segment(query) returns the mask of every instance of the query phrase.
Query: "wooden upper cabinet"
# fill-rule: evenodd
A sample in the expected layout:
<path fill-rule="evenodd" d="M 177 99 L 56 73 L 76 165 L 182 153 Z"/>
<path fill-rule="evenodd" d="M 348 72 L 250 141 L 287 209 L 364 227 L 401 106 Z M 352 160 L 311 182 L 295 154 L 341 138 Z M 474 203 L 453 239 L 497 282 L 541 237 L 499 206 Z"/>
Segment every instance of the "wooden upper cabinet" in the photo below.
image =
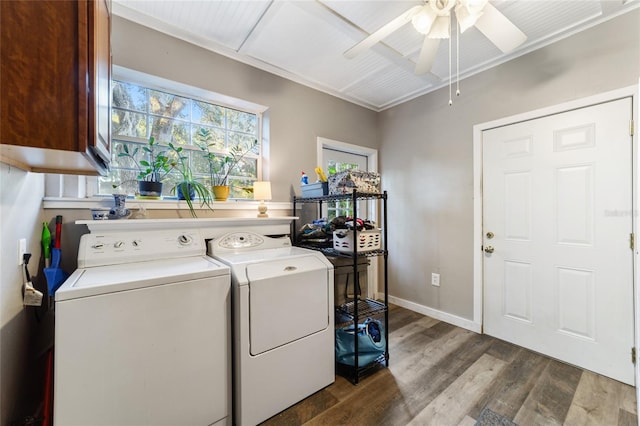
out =
<path fill-rule="evenodd" d="M 108 0 L 53 0 L 26 1 L 0 0 L 0 161 L 31 171 L 76 174 L 106 174 L 110 159 L 110 111 L 111 93 L 110 10 Z"/>

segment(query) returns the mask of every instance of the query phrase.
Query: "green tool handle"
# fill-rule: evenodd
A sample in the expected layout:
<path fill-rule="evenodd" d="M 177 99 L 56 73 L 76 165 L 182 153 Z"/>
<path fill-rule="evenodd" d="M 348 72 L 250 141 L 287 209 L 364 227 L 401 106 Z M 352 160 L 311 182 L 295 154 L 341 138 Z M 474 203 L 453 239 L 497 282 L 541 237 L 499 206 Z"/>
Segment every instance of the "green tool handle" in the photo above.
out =
<path fill-rule="evenodd" d="M 41 240 L 43 248 L 43 255 L 45 260 L 45 264 L 50 262 L 51 256 L 51 236 L 50 231 L 46 222 L 44 222 L 43 225 L 42 235 Z M 49 266 L 45 265 L 47 267 Z"/>

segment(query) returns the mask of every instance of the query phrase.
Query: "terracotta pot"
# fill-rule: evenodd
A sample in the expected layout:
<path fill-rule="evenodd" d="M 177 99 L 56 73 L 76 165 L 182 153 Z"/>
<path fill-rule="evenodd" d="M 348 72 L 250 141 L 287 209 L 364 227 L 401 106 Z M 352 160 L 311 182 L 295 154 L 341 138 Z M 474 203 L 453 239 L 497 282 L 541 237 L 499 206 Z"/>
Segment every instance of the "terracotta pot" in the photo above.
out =
<path fill-rule="evenodd" d="M 212 188 L 214 196 L 215 201 L 225 201 L 228 199 L 230 190 L 229 186 L 223 186 L 214 185 Z"/>

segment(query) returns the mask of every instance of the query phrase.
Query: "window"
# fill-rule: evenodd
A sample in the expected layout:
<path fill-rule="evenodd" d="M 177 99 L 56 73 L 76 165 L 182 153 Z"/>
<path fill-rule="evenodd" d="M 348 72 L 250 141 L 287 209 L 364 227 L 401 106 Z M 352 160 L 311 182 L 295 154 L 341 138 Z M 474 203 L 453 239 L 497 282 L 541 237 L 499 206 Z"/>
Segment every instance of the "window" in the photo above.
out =
<path fill-rule="evenodd" d="M 353 212 L 352 201 L 349 199 L 344 199 L 331 202 L 327 202 L 327 218 L 330 220 L 339 216 L 345 216 L 349 217 L 353 216 Z M 355 163 L 341 162 L 332 160 L 328 160 L 327 164 L 328 164 L 327 170 L 329 175 L 348 170 L 359 170 L 359 165 Z M 359 216 L 362 216 L 363 209 L 362 211 L 360 207 L 359 212 L 360 212 Z"/>
<path fill-rule="evenodd" d="M 114 192 L 113 185 L 118 185 L 119 191 L 134 194 L 137 190 L 136 177 L 139 171 L 131 159 L 119 155 L 126 143 L 131 153 L 136 145 L 146 145 L 149 137 L 154 137 L 159 146 L 168 148 L 169 143 L 182 147 L 195 177 L 206 185 L 210 184 L 207 171 L 207 163 L 202 145 L 216 155 L 225 156 L 229 149 L 236 146 L 244 149 L 250 147 L 257 141 L 257 145 L 244 157 L 230 175 L 228 183 L 231 188 L 230 198 L 251 198 L 252 182 L 259 179 L 261 156 L 261 114 L 220 105 L 207 100 L 161 90 L 121 80 L 112 80 L 112 159 L 110 175 L 98 179 L 98 194 L 110 194 Z M 164 179 L 163 196 L 171 196 L 171 190 L 180 179 L 178 172 L 172 172 Z M 141 148 L 138 155 L 145 155 Z"/>
<path fill-rule="evenodd" d="M 322 145 L 322 157 L 321 162 L 325 165 L 328 175 L 332 175 L 347 170 L 357 170 L 368 171 L 369 160 L 366 154 L 359 152 L 347 151 L 340 149 L 340 146 L 335 147 Z M 326 217 L 330 220 L 339 216 L 345 216 L 349 217 L 353 216 L 353 208 L 351 199 L 344 199 L 326 203 Z M 365 200 L 358 203 L 358 216 L 362 218 L 368 218 L 368 204 Z"/>

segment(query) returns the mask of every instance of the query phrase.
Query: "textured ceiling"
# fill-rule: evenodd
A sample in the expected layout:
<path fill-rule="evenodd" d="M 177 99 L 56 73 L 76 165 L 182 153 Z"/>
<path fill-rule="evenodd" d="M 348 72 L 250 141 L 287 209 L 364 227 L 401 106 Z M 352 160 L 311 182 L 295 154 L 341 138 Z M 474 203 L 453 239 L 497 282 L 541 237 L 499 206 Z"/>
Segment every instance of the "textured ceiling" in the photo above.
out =
<path fill-rule="evenodd" d="M 345 58 L 343 53 L 368 35 L 421 1 L 349 0 L 256 1 L 178 0 L 113 0 L 113 13 L 117 15 L 240 61 L 377 111 L 383 110 L 444 86 L 449 83 L 449 42 L 441 41 L 431 73 L 416 76 L 414 69 L 424 38 L 408 23 L 362 54 L 352 59 Z M 526 34 L 527 40 L 514 51 L 504 54 L 474 26 L 459 38 L 459 76 L 463 78 L 524 54 L 640 6 L 640 1 L 600 0 L 497 0 L 490 3 Z M 452 66 L 455 80 L 455 41 L 454 37 Z"/>

